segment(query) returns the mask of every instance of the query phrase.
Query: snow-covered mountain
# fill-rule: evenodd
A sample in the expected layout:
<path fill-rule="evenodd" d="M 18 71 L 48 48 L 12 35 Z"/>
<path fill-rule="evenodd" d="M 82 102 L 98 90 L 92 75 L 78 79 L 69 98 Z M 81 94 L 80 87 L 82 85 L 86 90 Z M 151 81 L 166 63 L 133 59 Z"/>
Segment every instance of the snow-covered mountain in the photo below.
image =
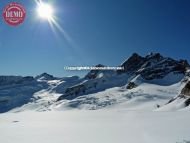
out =
<path fill-rule="evenodd" d="M 184 60 L 175 60 L 171 58 L 165 57 L 157 53 L 152 53 L 144 57 L 135 53 L 121 64 L 124 70 L 116 71 L 94 70 L 90 71 L 82 78 L 75 76 L 58 78 L 46 73 L 33 77 L 11 76 L 0 76 L 0 112 L 5 114 L 0 114 L 0 127 L 1 135 L 0 142 L 13 143 L 32 143 L 36 142 L 47 143 L 60 143 L 64 142 L 75 143 L 89 143 L 89 141 L 93 143 L 123 143 L 127 142 L 132 143 L 188 143 L 190 140 L 189 132 L 190 104 L 190 68 L 188 62 Z M 97 64 L 101 67 L 106 65 Z"/>
<path fill-rule="evenodd" d="M 163 56 L 158 53 L 151 53 L 144 57 L 143 57 L 135 53 L 120 65 L 125 69 L 117 71 L 112 70 L 108 71 L 104 70 L 93 70 L 86 74 L 82 79 L 76 76 L 60 78 L 55 77 L 46 73 L 40 75 L 35 77 L 7 76 L 0 76 L 0 112 L 5 112 L 10 110 L 14 112 L 26 110 L 35 110 L 39 111 L 54 110 L 83 109 L 88 109 L 92 110 L 106 108 L 121 108 L 127 110 L 135 109 L 136 110 L 180 110 L 189 108 L 190 100 L 189 96 L 190 66 L 186 60 L 176 60 Z M 106 65 L 99 64 L 96 66 L 101 67 Z"/>

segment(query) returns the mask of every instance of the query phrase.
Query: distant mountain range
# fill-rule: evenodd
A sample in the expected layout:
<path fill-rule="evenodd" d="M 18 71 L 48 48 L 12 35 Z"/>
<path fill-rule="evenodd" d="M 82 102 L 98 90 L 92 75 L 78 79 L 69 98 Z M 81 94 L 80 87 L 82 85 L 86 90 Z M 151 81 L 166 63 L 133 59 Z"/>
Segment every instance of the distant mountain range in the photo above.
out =
<path fill-rule="evenodd" d="M 143 57 L 135 53 L 123 62 L 120 66 L 124 67 L 124 70 L 93 70 L 88 73 L 82 79 L 76 76 L 59 78 L 45 73 L 35 77 L 27 76 L 28 77 L 16 76 L 0 76 L 0 112 L 5 112 L 10 111 L 12 112 L 28 110 L 35 110 L 39 111 L 54 110 L 83 109 L 87 109 L 94 110 L 104 108 L 119 108 L 145 110 L 180 110 L 189 108 L 190 100 L 190 64 L 185 60 L 175 60 L 171 58 L 162 56 L 160 53 L 151 53 L 144 57 Z M 106 65 L 98 64 L 97 67 Z"/>

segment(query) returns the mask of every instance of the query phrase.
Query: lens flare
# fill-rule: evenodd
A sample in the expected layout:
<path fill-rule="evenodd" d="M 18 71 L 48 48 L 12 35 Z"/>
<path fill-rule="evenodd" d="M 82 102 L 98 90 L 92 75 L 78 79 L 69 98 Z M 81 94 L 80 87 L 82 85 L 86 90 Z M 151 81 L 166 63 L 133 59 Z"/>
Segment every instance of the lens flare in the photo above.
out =
<path fill-rule="evenodd" d="M 51 20 L 53 17 L 54 11 L 53 7 L 49 4 L 41 2 L 38 4 L 37 11 L 37 12 L 39 16 L 40 17 L 44 19 Z"/>
<path fill-rule="evenodd" d="M 47 21 L 49 24 L 52 30 L 56 37 L 56 38 L 61 39 L 59 38 L 63 36 L 70 46 L 74 48 L 75 46 L 76 48 L 76 45 L 72 39 L 66 31 L 60 24 L 59 22 L 60 20 L 56 15 L 56 7 L 54 7 L 53 3 L 48 2 L 48 3 L 41 0 L 35 0 L 37 7 L 36 6 L 37 21 L 42 20 L 47 20 Z"/>

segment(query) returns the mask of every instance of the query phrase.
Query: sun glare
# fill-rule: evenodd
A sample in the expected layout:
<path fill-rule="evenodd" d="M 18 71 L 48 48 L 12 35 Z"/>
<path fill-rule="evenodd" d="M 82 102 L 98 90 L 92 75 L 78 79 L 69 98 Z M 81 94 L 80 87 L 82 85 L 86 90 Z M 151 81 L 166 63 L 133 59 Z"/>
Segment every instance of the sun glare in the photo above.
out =
<path fill-rule="evenodd" d="M 37 19 L 36 19 L 39 23 L 39 19 L 46 20 L 49 24 L 53 32 L 56 36 L 57 38 L 58 36 L 58 32 L 59 31 L 62 35 L 63 34 L 64 37 L 69 44 L 73 44 L 72 45 L 74 48 L 73 43 L 73 42 L 71 38 L 67 33 L 64 28 L 60 25 L 58 21 L 62 21 L 56 16 L 56 11 L 57 11 L 56 7 L 53 6 L 56 6 L 51 3 L 48 3 L 41 0 L 35 0 L 37 6 L 36 9 L 36 13 Z M 56 30 L 57 30 L 59 30 L 57 32 Z"/>
<path fill-rule="evenodd" d="M 40 17 L 41 18 L 45 19 L 50 20 L 53 18 L 54 10 L 52 6 L 46 3 L 41 3 L 43 2 L 39 3 L 37 8 L 37 12 Z"/>

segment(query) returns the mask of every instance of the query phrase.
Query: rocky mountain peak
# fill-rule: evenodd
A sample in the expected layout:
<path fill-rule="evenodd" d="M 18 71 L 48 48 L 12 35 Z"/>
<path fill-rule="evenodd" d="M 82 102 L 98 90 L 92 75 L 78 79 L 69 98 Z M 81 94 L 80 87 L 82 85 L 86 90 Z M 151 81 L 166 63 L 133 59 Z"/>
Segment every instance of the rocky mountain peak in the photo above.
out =
<path fill-rule="evenodd" d="M 162 78 L 168 74 L 172 72 L 179 73 L 185 73 L 187 69 L 189 66 L 188 62 L 185 60 L 180 60 L 178 61 L 171 58 L 165 57 L 163 56 L 159 53 L 151 53 L 144 57 L 140 56 L 136 53 L 135 53 L 125 61 L 122 65 L 120 65 L 124 67 L 124 71 L 118 71 L 121 73 L 128 73 L 136 75 L 140 74 L 144 79 L 151 80 L 157 78 Z"/>
<path fill-rule="evenodd" d="M 146 56 L 145 57 L 146 60 L 149 60 L 154 59 L 158 61 L 164 58 L 160 53 L 154 53 L 152 52 Z"/>
<path fill-rule="evenodd" d="M 56 79 L 54 76 L 47 73 L 43 73 L 41 74 L 37 76 L 36 75 L 36 79 L 43 80 L 52 80 Z"/>
<path fill-rule="evenodd" d="M 145 58 L 144 60 L 144 57 L 142 57 L 136 53 L 133 53 L 131 57 L 129 57 L 126 61 L 121 64 L 122 67 L 124 67 L 124 70 L 122 71 L 119 72 L 132 72 L 136 70 L 141 67 L 144 62 Z"/>
<path fill-rule="evenodd" d="M 97 76 L 100 71 L 101 73 L 101 70 L 91 70 L 85 77 L 85 79 L 95 79 Z M 98 65 L 95 65 L 95 67 L 105 67 L 105 65 L 100 64 L 96 64 Z"/>

